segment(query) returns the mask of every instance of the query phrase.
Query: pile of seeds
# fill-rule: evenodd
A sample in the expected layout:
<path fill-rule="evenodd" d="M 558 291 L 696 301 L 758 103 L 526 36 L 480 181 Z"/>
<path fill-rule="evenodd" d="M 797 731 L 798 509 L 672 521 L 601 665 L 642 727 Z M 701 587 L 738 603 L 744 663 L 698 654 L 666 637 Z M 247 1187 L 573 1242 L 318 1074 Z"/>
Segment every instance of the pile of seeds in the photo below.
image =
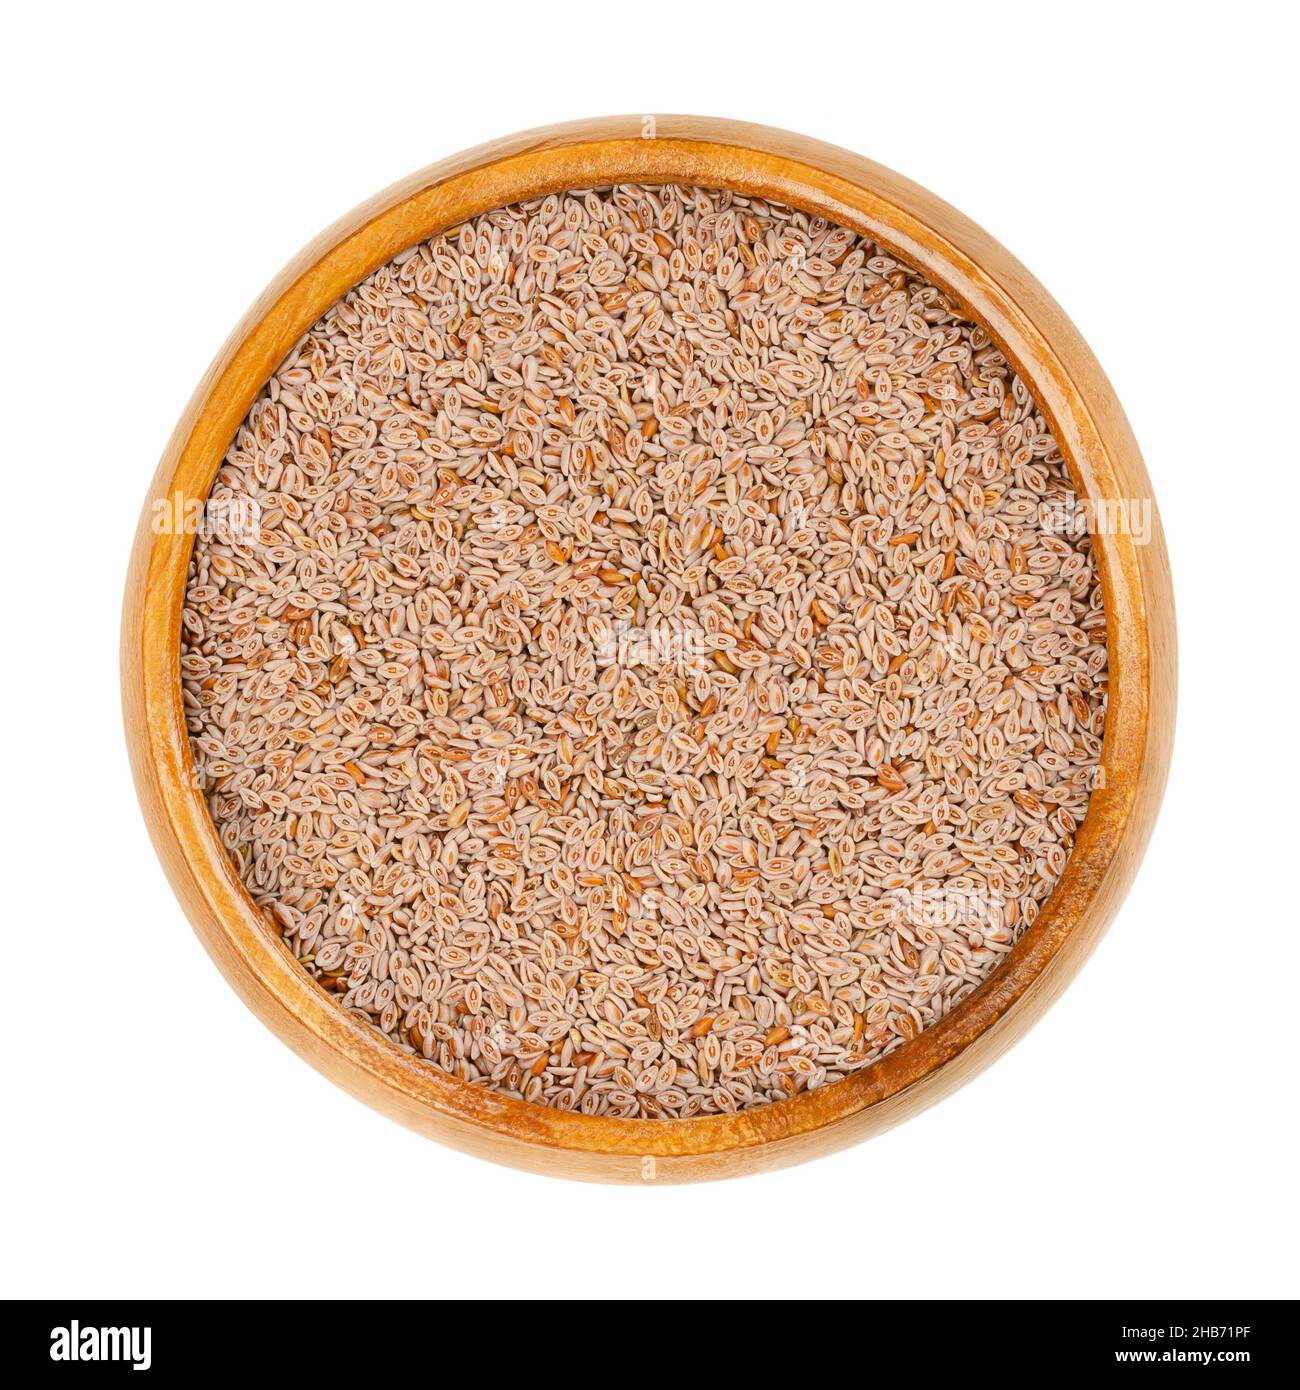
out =
<path fill-rule="evenodd" d="M 244 882 L 311 975 L 395 1043 L 458 1077 L 545 1105 L 615 1116 L 672 1118 L 750 1108 L 835 1081 L 921 1033 L 994 970 L 1062 874 L 1098 768 L 1106 695 L 1105 620 L 1088 540 L 1050 524 L 1074 496 L 1048 424 L 997 348 L 919 275 L 848 230 L 756 199 L 701 189 L 626 186 L 556 196 L 492 212 L 393 259 L 328 312 L 293 350 L 247 415 L 208 502 L 256 512 L 256 524 L 205 529 L 195 548 L 183 619 L 182 690 L 195 762 L 217 831 Z"/>

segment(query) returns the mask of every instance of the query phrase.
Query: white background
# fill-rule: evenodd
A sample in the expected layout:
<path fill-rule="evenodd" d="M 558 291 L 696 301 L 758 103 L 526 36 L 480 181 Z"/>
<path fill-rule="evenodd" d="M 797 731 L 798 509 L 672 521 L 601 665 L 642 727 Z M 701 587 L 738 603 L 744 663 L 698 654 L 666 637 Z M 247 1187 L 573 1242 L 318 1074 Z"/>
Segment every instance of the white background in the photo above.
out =
<path fill-rule="evenodd" d="M 29 6 L 9 11 L 3 120 L 8 210 L 3 222 L 3 683 L 3 1110 L 0 1292 L 10 1295 L 536 1295 L 722 1297 L 1295 1296 L 1297 996 L 1295 860 L 1297 337 L 1293 33 L 1280 5 L 791 5 L 277 4 L 258 4 Z M 433 160 L 511 131 L 578 116 L 678 111 L 725 115 L 802 131 L 876 158 L 948 198 L 1010 247 L 1066 307 L 1106 367 L 1142 443 L 1168 533 L 1179 605 L 1182 683 L 1177 755 L 1162 817 L 1138 881 L 1102 946 L 1064 998 L 1013 1052 L 953 1098 L 872 1143 L 775 1175 L 686 1188 L 602 1188 L 528 1176 L 457 1155 L 381 1119 L 302 1064 L 238 1003 L 187 926 L 152 853 L 131 786 L 119 716 L 117 651 L 121 587 L 138 512 L 169 432 L 209 360 L 260 288 L 319 230 L 375 191 Z"/>

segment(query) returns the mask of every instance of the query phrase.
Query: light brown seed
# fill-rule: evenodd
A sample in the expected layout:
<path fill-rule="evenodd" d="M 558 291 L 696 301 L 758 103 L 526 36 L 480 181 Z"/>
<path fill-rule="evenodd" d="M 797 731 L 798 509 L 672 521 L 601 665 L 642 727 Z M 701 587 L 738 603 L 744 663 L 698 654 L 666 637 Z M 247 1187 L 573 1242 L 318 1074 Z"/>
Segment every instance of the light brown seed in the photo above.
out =
<path fill-rule="evenodd" d="M 658 1120 L 755 1108 L 834 1082 L 920 1035 L 992 973 L 1059 880 L 1099 772 L 1107 692 L 1105 620 L 1090 541 L 1047 524 L 1074 494 L 1050 425 L 995 344 L 918 274 L 850 232 L 736 192 L 620 185 L 492 210 L 382 266 L 307 332 L 251 407 L 213 484 L 213 499 L 257 501 L 263 524 L 250 535 L 197 537 L 182 623 L 181 688 L 196 773 L 218 833 L 251 897 L 336 1002 L 405 1049 L 469 1083 L 586 1113 Z"/>

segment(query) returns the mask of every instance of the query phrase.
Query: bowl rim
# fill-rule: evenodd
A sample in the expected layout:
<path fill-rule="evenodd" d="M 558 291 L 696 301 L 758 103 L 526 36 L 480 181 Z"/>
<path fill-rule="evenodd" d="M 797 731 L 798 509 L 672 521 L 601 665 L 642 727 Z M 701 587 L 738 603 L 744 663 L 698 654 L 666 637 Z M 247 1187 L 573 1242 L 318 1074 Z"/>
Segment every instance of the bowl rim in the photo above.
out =
<path fill-rule="evenodd" d="M 1076 329 L 1027 270 L 985 232 L 933 194 L 870 160 L 808 138 L 761 126 L 692 116 L 623 116 L 568 123 L 510 136 L 441 161 L 394 185 L 335 223 L 292 260 L 240 322 L 197 388 L 160 461 L 137 531 L 124 604 L 122 658 L 124 713 L 137 790 L 160 858 L 195 930 L 230 982 L 259 1017 L 318 1069 L 383 1112 L 446 1143 L 510 1164 L 573 1176 L 630 1181 L 724 1176 L 800 1160 L 876 1133 L 960 1086 L 1025 1032 L 1073 977 L 1100 937 L 1132 879 L 1158 809 L 1172 744 L 1175 675 L 1173 599 L 1159 518 L 1140 453 L 1113 390 Z M 630 1120 L 555 1110 L 462 1082 L 402 1050 L 348 1014 L 304 971 L 250 899 L 225 855 L 197 785 L 182 713 L 179 667 L 180 614 L 193 535 L 153 532 L 157 499 L 205 498 L 222 456 L 253 400 L 292 345 L 339 297 L 399 251 L 485 211 L 543 193 L 615 182 L 670 183 L 735 189 L 825 216 L 888 248 L 951 294 L 1008 355 L 1052 425 L 1079 495 L 1093 501 L 1146 500 L 1152 509 L 1148 544 L 1121 527 L 1093 535 L 1107 617 L 1110 692 L 1099 785 L 1058 886 L 998 968 L 949 1014 L 869 1067 L 812 1092 L 739 1113 L 678 1120 Z"/>

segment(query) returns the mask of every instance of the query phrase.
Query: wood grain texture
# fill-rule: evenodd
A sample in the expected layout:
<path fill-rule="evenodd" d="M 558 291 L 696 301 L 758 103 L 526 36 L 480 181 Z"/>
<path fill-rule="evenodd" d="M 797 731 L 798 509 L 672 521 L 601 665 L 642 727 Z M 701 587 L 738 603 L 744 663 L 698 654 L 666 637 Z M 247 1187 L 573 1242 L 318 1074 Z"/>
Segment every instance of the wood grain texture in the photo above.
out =
<path fill-rule="evenodd" d="M 675 1121 L 624 1120 L 562 1113 L 463 1083 L 397 1049 L 343 1011 L 300 967 L 250 900 L 224 854 L 196 784 L 182 717 L 179 676 L 180 613 L 192 536 L 153 534 L 150 505 L 160 497 L 205 497 L 225 450 L 259 391 L 297 338 L 339 297 L 402 249 L 484 211 L 537 194 L 628 181 L 725 187 L 773 199 L 825 216 L 888 247 L 950 293 L 998 342 L 1049 418 L 1081 498 L 1152 499 L 1150 483 L 1127 421 L 1101 368 L 1063 311 L 1009 253 L 957 210 L 890 170 L 835 147 L 769 128 L 696 117 L 657 117 L 654 138 L 643 138 L 640 115 L 579 122 L 525 133 L 457 155 L 388 189 L 326 231 L 289 265 L 242 320 L 201 382 L 167 445 L 150 490 L 134 546 L 125 598 L 121 654 L 125 726 L 138 793 L 159 856 L 189 920 L 217 964 L 250 1008 L 300 1055 L 357 1097 L 424 1134 L 499 1162 L 567 1177 L 634 1182 L 729 1177 L 808 1159 L 880 1132 L 953 1091 L 1022 1037 L 1078 971 L 1114 915 L 1135 874 L 1161 799 L 1172 747 L 1176 677 L 1174 606 L 1167 558 L 1154 501 L 1149 544 L 1123 532 L 1094 537 L 1108 620 L 1110 703 L 1103 751 L 1104 785 L 1097 790 L 1057 889 L 998 970 L 948 1016 L 870 1068 L 822 1089 L 742 1114 Z"/>

